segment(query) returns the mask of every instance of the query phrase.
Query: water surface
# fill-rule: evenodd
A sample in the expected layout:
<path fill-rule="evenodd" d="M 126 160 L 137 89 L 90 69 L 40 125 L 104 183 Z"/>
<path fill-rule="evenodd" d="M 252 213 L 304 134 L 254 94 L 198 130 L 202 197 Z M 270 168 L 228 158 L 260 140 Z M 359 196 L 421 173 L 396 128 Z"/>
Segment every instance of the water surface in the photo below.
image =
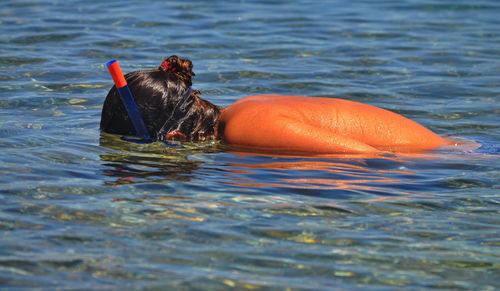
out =
<path fill-rule="evenodd" d="M 498 151 L 500 40 L 498 33 L 500 6 L 497 1 L 316 1 L 139 1 L 4 1 L 0 7 L 0 287 L 9 288 L 29 287 L 77 289 L 132 288 L 159 288 L 212 290 L 239 289 L 255 290 L 410 289 L 492 290 L 499 288 L 500 246 L 500 211 Z M 415 155 L 301 157 L 240 153 L 218 143 L 166 145 L 161 143 L 135 144 L 98 131 L 102 102 L 112 83 L 104 65 L 110 59 L 119 59 L 124 71 L 158 67 L 163 57 L 173 54 L 191 58 L 195 66 L 194 87 L 201 90 L 205 98 L 223 107 L 246 95 L 271 93 L 345 98 L 393 110 L 417 121 L 443 135 L 463 137 L 480 142 L 483 146 L 474 152 L 446 151 Z"/>

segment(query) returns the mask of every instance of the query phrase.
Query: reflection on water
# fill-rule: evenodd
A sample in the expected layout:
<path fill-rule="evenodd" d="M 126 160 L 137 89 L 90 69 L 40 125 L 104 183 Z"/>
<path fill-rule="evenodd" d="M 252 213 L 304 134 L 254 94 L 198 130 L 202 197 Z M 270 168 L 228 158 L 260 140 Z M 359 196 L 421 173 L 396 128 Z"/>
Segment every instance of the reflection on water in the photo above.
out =
<path fill-rule="evenodd" d="M 196 184 L 202 179 L 220 187 L 226 192 L 239 191 L 243 194 L 232 198 L 232 201 L 247 201 L 244 193 L 254 194 L 263 193 L 259 189 L 286 195 L 299 195 L 330 199 L 341 199 L 354 198 L 367 202 L 384 202 L 420 198 L 432 198 L 433 194 L 424 190 L 434 186 L 466 185 L 468 183 L 483 185 L 468 179 L 441 180 L 437 177 L 429 176 L 428 167 L 438 167 L 445 161 L 451 164 L 443 167 L 453 167 L 458 171 L 469 168 L 466 163 L 456 163 L 457 160 L 470 159 L 488 160 L 495 157 L 488 154 L 474 153 L 468 148 L 464 151 L 455 149 L 427 154 L 339 155 L 321 156 L 296 156 L 284 155 L 280 156 L 258 153 L 236 152 L 217 142 L 165 144 L 161 142 L 146 144 L 128 142 L 115 135 L 101 134 L 100 146 L 114 150 L 100 155 L 104 169 L 101 174 L 111 179 L 106 179 L 104 185 L 115 186 L 126 184 L 167 184 L 175 182 L 185 182 Z M 286 200 L 281 197 L 272 205 L 287 204 Z M 257 200 L 260 198 L 252 197 L 248 200 Z M 269 200 L 274 200 L 277 196 L 272 196 Z"/>
<path fill-rule="evenodd" d="M 119 149 L 99 156 L 107 168 L 103 173 L 105 176 L 117 178 L 113 181 L 105 182 L 110 185 L 116 185 L 130 183 L 167 183 L 171 181 L 188 181 L 194 176 L 193 172 L 197 170 L 203 162 L 189 159 L 189 156 L 196 153 L 208 153 L 216 150 L 216 144 L 211 143 L 193 144 L 166 144 L 162 142 L 148 143 L 143 144 L 125 141 L 118 135 L 101 134 L 100 145 L 112 149 Z"/>
<path fill-rule="evenodd" d="M 241 183 L 233 183 L 231 184 L 245 187 L 263 187 L 270 186 L 315 189 L 343 189 L 376 190 L 376 186 L 366 186 L 362 184 L 377 184 L 398 183 L 402 180 L 386 177 L 384 173 L 408 175 L 414 175 L 415 173 L 408 171 L 393 171 L 372 169 L 358 165 L 347 164 L 342 162 L 310 161 L 292 161 L 290 162 L 270 163 L 248 164 L 238 164 L 234 163 L 226 165 L 230 168 L 258 169 L 275 170 L 291 170 L 299 172 L 305 171 L 303 178 L 298 178 L 292 179 L 288 178 L 279 180 L 283 183 L 276 184 L 260 183 L 254 181 L 241 179 Z M 330 173 L 331 176 L 338 177 L 337 179 L 331 178 L 310 178 L 307 176 L 314 177 L 318 176 L 313 173 L 307 175 L 306 171 L 324 171 Z M 256 172 L 247 171 L 248 175 Z M 233 170 L 227 170 L 229 173 Z"/>
<path fill-rule="evenodd" d="M 408 177 L 417 174 L 401 165 L 401 170 L 373 169 L 364 162 L 370 158 L 372 165 L 378 159 L 378 163 L 402 163 L 400 158 L 388 156 L 366 156 L 360 155 L 344 156 L 340 155 L 336 158 L 323 158 L 319 159 L 306 156 L 282 156 L 282 162 L 258 163 L 226 163 L 220 171 L 229 173 L 229 178 L 221 182 L 229 185 L 245 187 L 276 187 L 331 190 L 336 189 L 375 191 L 383 191 L 378 185 L 393 185 L 404 181 L 395 176 Z M 189 159 L 194 154 L 205 154 L 216 151 L 220 151 L 221 147 L 215 144 L 205 145 L 201 144 L 168 145 L 158 142 L 151 144 L 135 144 L 122 141 L 118 136 L 102 134 L 100 145 L 106 147 L 120 149 L 120 151 L 111 152 L 101 155 L 101 159 L 106 167 L 113 168 L 104 171 L 104 175 L 117 178 L 117 182 L 129 182 L 138 183 L 147 181 L 152 182 L 187 181 L 195 175 L 193 173 L 203 168 L 204 161 Z M 272 182 L 254 174 L 262 175 L 263 172 L 279 172 L 282 178 Z M 123 151 L 129 146 L 130 151 Z M 289 176 L 301 178 L 285 178 Z"/>
<path fill-rule="evenodd" d="M 240 163 L 236 163 L 234 158 L 230 158 L 230 163 L 221 158 L 214 166 L 214 161 L 196 158 L 200 156 L 208 157 L 212 153 L 221 153 L 225 147 L 217 143 L 195 144 L 188 143 L 169 145 L 159 142 L 151 144 L 142 144 L 125 142 L 118 136 L 102 134 L 100 144 L 105 147 L 116 150 L 99 156 L 106 168 L 102 174 L 113 179 L 105 181 L 106 185 L 115 186 L 123 184 L 132 184 L 155 183 L 166 184 L 174 182 L 194 182 L 200 179 L 200 175 L 216 184 L 230 186 L 245 192 L 252 188 L 277 189 L 296 194 L 338 199 L 342 197 L 357 196 L 364 197 L 368 195 L 367 202 L 398 200 L 419 197 L 429 197 L 433 195 L 420 191 L 412 191 L 426 175 L 420 170 L 414 170 L 407 167 L 413 163 L 403 156 L 391 155 L 342 155 L 326 157 L 304 156 L 283 156 L 242 153 L 227 150 L 227 155 L 239 157 Z M 415 155 L 421 160 L 434 160 L 432 156 Z M 264 159 L 272 160 L 270 162 L 259 162 Z"/>

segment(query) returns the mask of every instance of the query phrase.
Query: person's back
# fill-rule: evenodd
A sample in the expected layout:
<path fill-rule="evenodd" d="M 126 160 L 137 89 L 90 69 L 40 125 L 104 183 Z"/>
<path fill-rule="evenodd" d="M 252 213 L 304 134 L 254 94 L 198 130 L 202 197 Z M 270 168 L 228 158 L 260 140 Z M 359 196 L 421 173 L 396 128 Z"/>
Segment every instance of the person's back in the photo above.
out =
<path fill-rule="evenodd" d="M 398 114 L 373 106 L 347 100 L 327 98 L 296 96 L 262 95 L 244 98 L 224 109 L 219 120 L 219 134 L 225 142 L 236 146 L 266 150 L 329 153 L 347 153 L 389 151 L 402 152 L 411 152 L 435 149 L 449 143 L 441 137 L 417 123 Z"/>

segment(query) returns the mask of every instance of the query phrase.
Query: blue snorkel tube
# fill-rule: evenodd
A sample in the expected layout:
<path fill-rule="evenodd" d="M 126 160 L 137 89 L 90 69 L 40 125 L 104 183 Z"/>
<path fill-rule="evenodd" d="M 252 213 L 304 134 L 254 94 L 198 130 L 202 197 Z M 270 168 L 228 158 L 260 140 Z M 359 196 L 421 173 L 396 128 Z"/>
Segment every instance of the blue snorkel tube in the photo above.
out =
<path fill-rule="evenodd" d="M 135 102 L 132 94 L 120 67 L 116 60 L 113 60 L 106 63 L 106 65 L 112 77 L 118 92 L 125 107 L 129 117 L 135 130 L 135 134 L 139 137 L 144 139 L 148 141 L 152 141 L 147 128 L 144 123 L 141 113 L 138 108 Z"/>

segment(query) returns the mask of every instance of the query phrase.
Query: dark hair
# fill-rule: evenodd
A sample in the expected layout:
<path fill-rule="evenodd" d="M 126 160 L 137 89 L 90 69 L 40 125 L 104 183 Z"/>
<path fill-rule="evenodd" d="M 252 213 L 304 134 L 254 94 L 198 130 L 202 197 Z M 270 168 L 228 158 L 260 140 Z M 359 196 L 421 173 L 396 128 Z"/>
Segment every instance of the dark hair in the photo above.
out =
<path fill-rule="evenodd" d="M 141 113 L 145 124 L 152 137 L 159 140 L 173 139 L 177 140 L 198 141 L 216 138 L 215 126 L 220 113 L 219 107 L 199 97 L 202 93 L 197 90 L 191 90 L 192 78 L 195 74 L 192 70 L 192 62 L 187 59 L 182 59 L 176 56 L 171 56 L 162 63 L 158 69 L 134 71 L 125 75 L 126 80 Z M 102 110 L 100 127 L 102 131 L 116 134 L 135 135 L 134 129 L 125 108 L 120 98 L 115 86 L 113 86 L 107 96 Z"/>

